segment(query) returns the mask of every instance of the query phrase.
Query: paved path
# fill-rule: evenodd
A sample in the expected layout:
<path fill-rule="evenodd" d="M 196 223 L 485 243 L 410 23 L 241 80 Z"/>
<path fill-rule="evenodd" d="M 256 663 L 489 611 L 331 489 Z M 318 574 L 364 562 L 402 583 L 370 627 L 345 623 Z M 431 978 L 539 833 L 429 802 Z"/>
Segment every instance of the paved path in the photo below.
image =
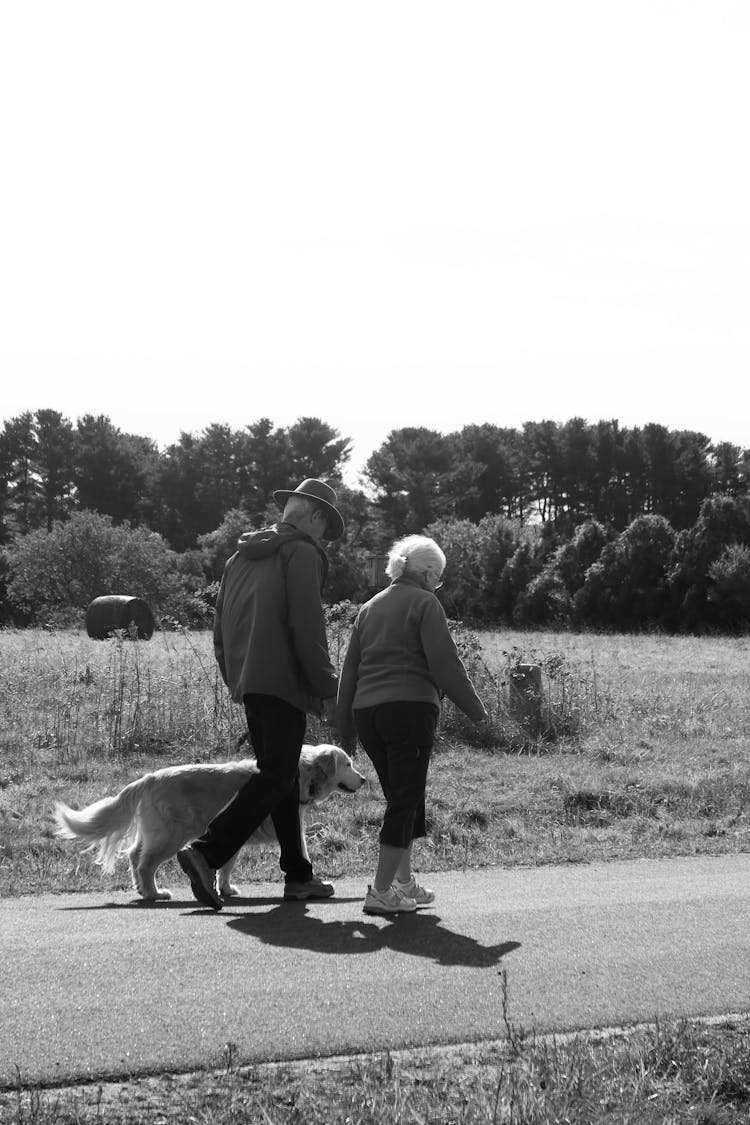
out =
<path fill-rule="evenodd" d="M 435 907 L 391 921 L 362 915 L 363 880 L 339 880 L 336 899 L 312 904 L 282 903 L 277 883 L 246 887 L 251 897 L 235 901 L 218 916 L 186 900 L 146 908 L 120 892 L 5 900 L 0 903 L 0 1085 L 16 1082 L 16 1065 L 25 1079 L 42 1082 L 218 1066 L 229 1041 L 238 1063 L 503 1037 L 501 967 L 507 970 L 509 1018 L 542 1031 L 614 1025 L 661 1016 L 715 1014 L 750 1011 L 750 855 L 438 874 L 428 879 L 439 895 Z"/>

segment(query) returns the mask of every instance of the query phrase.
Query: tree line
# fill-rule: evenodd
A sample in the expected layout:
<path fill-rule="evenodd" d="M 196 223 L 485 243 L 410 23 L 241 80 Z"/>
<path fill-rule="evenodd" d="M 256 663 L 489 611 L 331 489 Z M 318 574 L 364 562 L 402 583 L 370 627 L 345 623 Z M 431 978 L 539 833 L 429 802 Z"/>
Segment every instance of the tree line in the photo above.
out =
<path fill-rule="evenodd" d="M 338 478 L 351 450 L 351 443 L 318 418 L 301 418 L 291 428 L 277 428 L 265 417 L 239 430 L 213 423 L 200 434 L 183 433 L 162 452 L 151 438 L 122 432 L 107 416 L 84 415 L 75 424 L 54 409 L 25 413 L 6 421 L 0 435 L 0 544 L 41 527 L 49 531 L 56 520 L 67 519 L 74 511 L 91 510 L 110 517 L 115 524 L 129 523 L 144 526 L 163 535 L 173 549 L 180 551 L 196 546 L 198 537 L 215 528 L 226 510 L 243 506 L 249 513 L 264 508 L 273 489 L 286 486 L 286 481 L 313 476 Z"/>
<path fill-rule="evenodd" d="M 725 441 L 714 445 L 704 433 L 671 429 L 655 423 L 633 428 L 620 427 L 616 419 L 590 424 L 577 416 L 561 424 L 552 421 L 526 422 L 520 430 L 504 428 L 488 423 L 468 426 L 447 436 L 422 428 L 395 430 L 368 461 L 364 472 L 391 527 L 422 526 L 437 518 L 465 518 L 475 522 L 492 513 L 523 522 L 548 522 L 571 529 L 586 519 L 594 519 L 622 531 L 637 515 L 662 515 L 678 530 L 693 524 L 706 497 L 716 492 L 734 496 L 747 495 L 750 481 L 750 452 Z"/>
<path fill-rule="evenodd" d="M 693 524 L 704 499 L 711 494 L 747 495 L 750 476 L 750 452 L 728 442 L 713 443 L 701 432 L 668 429 L 656 423 L 626 429 L 613 420 L 590 424 L 578 417 L 564 422 L 527 422 L 519 429 L 481 423 L 447 435 L 425 428 L 395 428 L 364 465 L 363 482 L 385 534 L 398 535 L 439 518 L 478 519 L 497 514 L 526 522 L 550 522 L 572 528 L 589 517 L 622 531 L 637 515 L 662 515 L 678 530 Z M 91 510 L 160 532 L 176 551 L 193 548 L 229 509 L 242 508 L 251 514 L 264 509 L 274 488 L 315 475 L 338 482 L 351 456 L 352 441 L 318 418 L 304 417 L 288 428 L 277 427 L 265 417 L 239 429 L 212 423 L 199 434 L 185 433 L 162 451 L 151 438 L 121 432 L 106 416 L 83 415 L 75 424 L 55 410 L 38 410 L 7 420 L 0 432 L 0 543 L 67 517 L 75 510 Z"/>
<path fill-rule="evenodd" d="M 425 530 L 439 538 L 449 559 L 443 598 L 451 615 L 480 622 L 606 628 L 739 629 L 750 623 L 750 452 L 692 431 L 672 431 L 656 423 L 627 430 L 614 421 L 527 422 L 518 430 L 483 423 L 446 435 L 424 428 L 396 428 L 366 462 L 360 490 L 343 486 L 341 476 L 351 455 L 351 441 L 318 418 L 303 418 L 284 429 L 263 418 L 239 430 L 214 424 L 159 451 L 152 439 L 120 432 L 107 417 L 86 415 L 74 424 L 56 411 L 42 410 L 6 421 L 0 439 L 0 619 L 28 623 L 85 607 L 86 599 L 134 583 L 177 620 L 210 613 L 211 591 L 240 532 L 278 518 L 271 491 L 312 475 L 336 483 L 347 526 L 346 540 L 332 546 L 328 596 L 331 601 L 360 600 L 368 594 L 366 559 L 403 534 Z"/>

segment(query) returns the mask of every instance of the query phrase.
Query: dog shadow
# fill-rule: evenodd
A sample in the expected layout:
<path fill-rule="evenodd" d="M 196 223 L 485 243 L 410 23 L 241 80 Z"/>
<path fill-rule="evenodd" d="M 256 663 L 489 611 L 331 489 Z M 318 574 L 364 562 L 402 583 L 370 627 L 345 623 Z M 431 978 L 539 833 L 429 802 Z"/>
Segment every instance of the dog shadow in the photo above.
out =
<path fill-rule="evenodd" d="M 70 912 L 116 910 L 178 910 L 185 913 L 201 913 L 211 916 L 217 913 L 213 909 L 201 906 L 191 897 L 156 900 L 145 900 L 138 896 L 122 902 L 111 901 L 78 905 L 62 905 L 57 909 Z M 283 884 L 280 884 L 279 893 L 274 895 L 249 897 L 241 896 L 232 896 L 224 899 L 224 910 L 228 912 L 238 907 L 279 907 L 282 902 L 286 910 L 290 906 L 305 905 L 298 903 L 291 903 L 283 898 Z M 316 900 L 316 905 L 324 905 L 328 902 L 335 904 L 362 901 L 358 897 L 347 898 L 338 896 L 333 900 Z"/>
<path fill-rule="evenodd" d="M 508 941 L 486 946 L 441 924 L 440 916 L 419 911 L 377 921 L 359 919 L 350 921 L 326 920 L 308 914 L 305 903 L 286 903 L 262 914 L 243 914 L 227 921 L 228 928 L 268 944 L 328 954 L 365 954 L 387 949 L 429 959 L 440 965 L 485 968 L 496 966 L 504 956 L 520 947 L 520 942 Z"/>
<path fill-rule="evenodd" d="M 213 909 L 199 905 L 193 898 L 174 898 L 167 900 L 147 900 L 137 897 L 124 902 L 109 901 L 100 903 L 58 907 L 60 910 L 69 911 L 124 910 L 178 910 L 185 913 L 203 913 L 211 916 L 216 913 Z M 250 898 L 234 897 L 225 900 L 225 906 L 278 906 L 283 897 L 280 895 Z"/>

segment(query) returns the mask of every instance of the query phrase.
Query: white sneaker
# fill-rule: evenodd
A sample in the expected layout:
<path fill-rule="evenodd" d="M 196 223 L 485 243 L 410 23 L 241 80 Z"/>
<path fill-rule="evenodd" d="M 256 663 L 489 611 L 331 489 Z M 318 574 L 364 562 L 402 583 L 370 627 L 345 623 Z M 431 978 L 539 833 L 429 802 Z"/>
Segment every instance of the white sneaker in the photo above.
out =
<path fill-rule="evenodd" d="M 398 880 L 394 880 L 393 887 L 399 891 L 402 895 L 415 900 L 417 906 L 424 906 L 432 904 L 435 899 L 435 894 L 433 890 L 421 886 L 417 882 L 413 874 L 408 882 L 404 883 Z"/>
<path fill-rule="evenodd" d="M 413 898 L 405 897 L 393 884 L 388 890 L 382 893 L 372 886 L 368 886 L 363 909 L 364 914 L 387 915 L 403 912 L 414 912 L 418 906 Z"/>

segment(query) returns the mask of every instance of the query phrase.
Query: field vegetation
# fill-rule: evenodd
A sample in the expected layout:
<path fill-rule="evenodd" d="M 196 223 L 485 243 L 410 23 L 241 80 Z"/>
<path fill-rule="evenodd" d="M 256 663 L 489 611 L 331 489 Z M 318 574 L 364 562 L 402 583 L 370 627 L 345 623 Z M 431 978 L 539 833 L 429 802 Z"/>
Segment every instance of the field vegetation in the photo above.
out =
<path fill-rule="evenodd" d="M 750 638 L 502 632 L 482 633 L 454 627 L 468 669 L 490 709 L 492 733 L 482 742 L 450 705 L 446 707 L 430 777 L 429 834 L 414 857 L 421 870 L 750 851 Z M 312 1122 L 689 1122 L 726 1125 L 747 1121 L 750 1110 L 750 1033 L 746 1022 L 707 1027 L 680 1022 L 632 1032 L 606 1041 L 584 1035 L 552 1042 L 507 1024 L 507 1042 L 447 1055 L 380 1057 L 298 1069 L 237 1068 L 229 1044 L 226 1060 L 206 1060 L 215 1070 L 183 1079 L 144 1080 L 117 1087 L 58 1092 L 19 1088 L 0 1095 L 0 1120 L 48 1125 L 87 1121 Z M 160 766 L 245 755 L 243 715 L 229 700 L 216 671 L 208 632 L 158 631 L 149 643 L 119 635 L 99 643 L 79 632 L 5 630 L 0 635 L 0 895 L 127 888 L 126 863 L 106 878 L 74 844 L 55 838 L 51 814 L 56 798 L 79 807 Z M 315 868 L 327 876 L 371 873 L 383 803 L 368 762 L 360 752 L 357 763 L 372 783 L 354 799 L 331 800 L 316 810 L 310 836 Z M 531 663 L 542 668 L 542 707 L 519 710 L 511 690 L 520 666 Z M 280 879 L 276 853 L 252 851 L 237 865 L 238 882 Z M 339 660 L 348 634 L 348 614 L 331 614 L 331 652 Z M 312 720 L 309 742 L 335 741 L 335 733 Z M 176 868 L 163 877 L 167 886 L 182 879 Z"/>
<path fill-rule="evenodd" d="M 750 848 L 750 638 L 702 638 L 535 633 L 475 633 L 458 627 L 456 634 L 464 659 L 490 711 L 492 731 L 484 742 L 477 742 L 470 725 L 448 704 L 430 776 L 430 830 L 416 857 L 423 870 L 741 851 Z M 78 632 L 2 631 L 0 637 L 0 895 L 129 886 L 126 864 L 104 882 L 90 855 L 55 837 L 50 813 L 59 798 L 77 808 L 114 791 L 143 773 L 167 765 L 248 755 L 248 745 L 237 748 L 244 731 L 244 715 L 229 699 L 213 659 L 210 633 L 159 632 L 146 644 L 119 636 L 99 643 Z M 374 862 L 382 799 L 368 761 L 362 753 L 357 761 L 371 783 L 354 801 L 333 799 L 316 811 L 310 837 L 316 865 L 325 874 L 369 872 Z M 509 695 L 519 663 L 541 665 L 543 697 L 539 716 L 518 714 Z M 253 851 L 242 858 L 236 875 L 244 880 L 280 878 L 276 854 Z M 331 649 L 336 660 L 349 634 L 345 618 L 331 624 Z M 310 742 L 336 741 L 336 734 L 312 719 L 308 736 Z"/>
<path fill-rule="evenodd" d="M 750 1111 L 750 1023 L 743 1019 L 707 1025 L 677 1020 L 619 1032 L 538 1038 L 508 1024 L 508 1038 L 501 1042 L 461 1046 L 440 1052 L 416 1050 L 361 1057 L 242 1067 L 235 1065 L 231 1043 L 213 1071 L 53 1090 L 18 1088 L 0 1093 L 0 1121 L 15 1125 L 187 1125 L 451 1125 L 746 1125 Z"/>

